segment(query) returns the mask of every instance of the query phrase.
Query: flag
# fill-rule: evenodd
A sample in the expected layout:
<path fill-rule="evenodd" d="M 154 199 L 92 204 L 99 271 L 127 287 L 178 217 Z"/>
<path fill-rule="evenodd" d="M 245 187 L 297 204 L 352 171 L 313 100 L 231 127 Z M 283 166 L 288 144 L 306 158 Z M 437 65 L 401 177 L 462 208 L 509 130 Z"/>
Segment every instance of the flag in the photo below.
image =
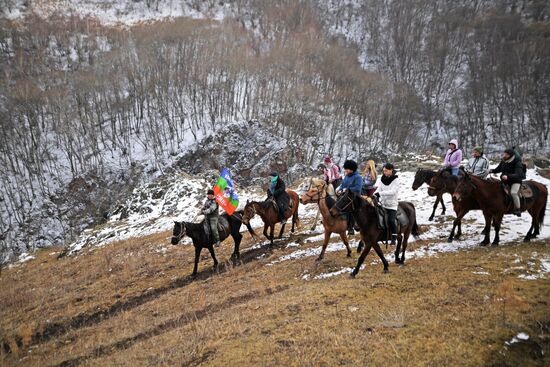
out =
<path fill-rule="evenodd" d="M 213 189 L 217 203 L 231 216 L 238 206 L 239 201 L 234 189 L 229 169 L 223 168 L 217 181 Z"/>

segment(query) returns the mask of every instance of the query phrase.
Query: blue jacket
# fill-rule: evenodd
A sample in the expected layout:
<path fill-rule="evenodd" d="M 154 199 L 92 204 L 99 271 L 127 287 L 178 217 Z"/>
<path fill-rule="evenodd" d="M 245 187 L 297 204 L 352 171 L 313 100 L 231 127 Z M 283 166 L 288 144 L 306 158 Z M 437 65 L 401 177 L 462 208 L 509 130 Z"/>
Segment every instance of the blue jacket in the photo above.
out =
<path fill-rule="evenodd" d="M 345 175 L 345 176 L 341 185 L 339 189 L 342 190 L 347 189 L 352 192 L 356 194 L 361 195 L 361 191 L 363 182 L 363 179 L 361 175 L 356 171 L 353 174 L 349 175 Z"/>

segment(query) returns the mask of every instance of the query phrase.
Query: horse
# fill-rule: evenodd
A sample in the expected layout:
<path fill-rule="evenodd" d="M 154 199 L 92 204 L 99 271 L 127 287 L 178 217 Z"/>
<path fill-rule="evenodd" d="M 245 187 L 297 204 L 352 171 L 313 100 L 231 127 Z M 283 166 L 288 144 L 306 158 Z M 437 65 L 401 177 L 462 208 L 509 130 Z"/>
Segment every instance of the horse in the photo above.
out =
<path fill-rule="evenodd" d="M 413 191 L 415 191 L 424 184 L 430 185 L 431 179 L 439 172 L 435 171 L 426 169 L 418 169 L 415 174 L 414 180 L 412 186 Z M 445 215 L 446 209 L 442 197 L 443 194 L 446 193 L 452 194 L 452 192 L 446 191 L 433 191 L 428 190 L 428 194 L 431 196 L 436 196 L 436 200 L 433 206 L 433 210 L 429 218 L 429 221 L 433 221 L 438 204 L 441 203 L 442 209 L 441 215 Z"/>
<path fill-rule="evenodd" d="M 352 252 L 349 243 L 346 232 L 348 226 L 348 222 L 346 216 L 332 216 L 329 211 L 332 208 L 336 201 L 336 197 L 333 185 L 328 183 L 325 180 L 312 178 L 310 180 L 308 191 L 303 194 L 300 198 L 300 203 L 304 204 L 317 203 L 321 214 L 323 218 L 322 223 L 324 227 L 324 240 L 321 252 L 316 261 L 321 261 L 324 256 L 331 234 L 335 233 L 339 234 L 347 250 L 347 257 L 351 257 Z"/>
<path fill-rule="evenodd" d="M 491 245 L 495 246 L 499 244 L 499 232 L 504 214 L 511 214 L 514 208 L 511 199 L 508 199 L 503 187 L 503 183 L 499 180 L 484 180 L 468 173 L 464 173 L 460 179 L 453 195 L 459 201 L 464 201 L 471 197 L 477 202 L 486 217 L 492 218 L 495 231 L 495 237 Z M 528 242 L 539 234 L 544 221 L 546 207 L 548 195 L 547 186 L 532 180 L 522 182 L 530 187 L 533 192 L 533 196 L 527 199 L 523 198 L 521 205 L 521 211 L 528 211 L 532 218 L 531 226 L 524 238 L 524 242 Z M 487 230 L 483 240 L 480 245 L 485 246 L 490 242 L 490 226 L 486 226 Z"/>
<path fill-rule="evenodd" d="M 275 224 L 279 222 L 279 216 L 275 201 L 273 200 L 268 200 L 261 202 L 251 201 L 247 201 L 242 219 L 243 223 L 248 226 L 251 219 L 257 214 L 260 216 L 264 223 L 263 235 L 270 241 L 270 246 L 273 246 L 274 232 Z M 299 225 L 298 211 L 299 205 L 299 198 L 296 192 L 288 189 L 286 191 L 290 198 L 291 203 L 290 207 L 285 210 L 284 215 L 285 220 L 282 224 L 278 238 L 282 238 L 287 219 L 292 217 L 292 226 L 291 231 L 293 234 L 295 226 Z M 271 229 L 268 236 L 267 229 Z M 256 237 L 255 231 L 252 236 Z"/>
<path fill-rule="evenodd" d="M 450 234 L 447 240 L 448 242 L 452 242 L 454 238 L 458 239 L 462 236 L 461 225 L 461 219 L 471 210 L 479 210 L 480 208 L 478 202 L 471 197 L 461 201 L 457 201 L 453 196 L 452 198 L 453 208 L 457 217 L 453 222 L 453 226 Z M 438 192 L 449 192 L 454 193 L 458 180 L 457 176 L 452 176 L 448 170 L 441 170 L 436 172 L 429 182 L 428 195 Z M 491 222 L 491 218 L 488 218 L 484 213 L 486 224 L 482 234 L 489 230 Z M 461 169 L 461 174 L 463 174 L 465 170 Z M 456 235 L 454 231 L 458 228 Z"/>
<path fill-rule="evenodd" d="M 186 221 L 178 222 L 175 220 L 170 244 L 175 245 L 179 243 L 183 236 L 187 235 L 192 239 L 195 250 L 194 267 L 192 276 L 196 276 L 200 254 L 203 248 L 208 248 L 214 262 L 214 270 L 218 264 L 213 247 L 214 241 L 213 237 L 205 231 L 204 221 L 200 223 L 184 222 Z M 240 256 L 239 248 L 242 237 L 240 230 L 243 212 L 237 211 L 231 215 L 225 214 L 221 215 L 218 225 L 219 237 L 222 242 L 229 236 L 233 237 L 234 243 L 234 249 L 231 259 L 238 259 Z M 249 224 L 247 227 L 248 230 L 252 235 L 253 231 Z"/>
<path fill-rule="evenodd" d="M 361 238 L 365 246 L 351 275 L 353 278 L 357 275 L 364 260 L 373 247 L 382 261 L 384 266 L 384 272 L 388 272 L 388 264 L 380 247 L 378 241 L 387 240 L 387 231 L 378 227 L 378 216 L 376 204 L 368 202 L 349 190 L 340 196 L 336 203 L 330 210 L 331 215 L 338 215 L 342 213 L 353 213 L 354 218 L 360 229 Z M 416 211 L 413 204 L 402 200 L 399 205 L 406 215 L 408 220 L 408 224 L 399 228 L 398 240 L 395 252 L 395 264 L 404 264 L 405 258 L 405 253 L 409 237 L 412 232 L 414 237 L 418 237 L 420 233 L 416 219 Z M 400 246 L 403 246 L 401 259 L 399 256 Z"/>

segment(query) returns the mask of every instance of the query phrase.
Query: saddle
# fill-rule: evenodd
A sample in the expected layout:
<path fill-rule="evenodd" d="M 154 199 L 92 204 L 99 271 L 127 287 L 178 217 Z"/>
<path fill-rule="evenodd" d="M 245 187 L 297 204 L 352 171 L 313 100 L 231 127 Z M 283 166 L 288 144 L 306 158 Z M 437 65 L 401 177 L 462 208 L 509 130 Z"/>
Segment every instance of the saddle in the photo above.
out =
<path fill-rule="evenodd" d="M 217 227 L 218 229 L 218 233 L 220 234 L 224 232 L 226 228 L 229 228 L 229 223 L 225 215 L 222 215 L 218 217 L 218 223 Z M 205 218 L 202 222 L 204 231 L 209 239 L 211 236 L 211 231 L 208 222 L 205 216 Z"/>
<path fill-rule="evenodd" d="M 518 194 L 520 198 L 526 199 L 533 198 L 534 194 L 532 187 L 528 184 L 526 183 L 522 183 L 519 190 Z M 509 200 L 511 200 L 510 187 L 507 185 L 503 185 L 503 189 Z"/>
<path fill-rule="evenodd" d="M 383 230 L 386 234 L 386 238 L 390 238 L 389 230 L 390 230 L 388 219 L 387 210 L 377 203 L 375 206 L 378 216 L 378 220 L 377 225 L 378 229 Z M 409 225 L 409 219 L 407 215 L 400 206 L 398 206 L 396 216 L 397 226 L 398 232 L 401 232 L 401 228 L 405 227 Z"/>

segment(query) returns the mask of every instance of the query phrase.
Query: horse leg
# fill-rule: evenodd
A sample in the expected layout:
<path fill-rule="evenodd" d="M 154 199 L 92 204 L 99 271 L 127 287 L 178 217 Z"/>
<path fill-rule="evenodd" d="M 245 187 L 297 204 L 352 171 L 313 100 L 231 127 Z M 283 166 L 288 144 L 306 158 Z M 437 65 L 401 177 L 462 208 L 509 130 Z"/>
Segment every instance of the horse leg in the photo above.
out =
<path fill-rule="evenodd" d="M 451 242 L 452 242 L 455 237 L 455 230 L 457 227 L 458 226 L 460 230 L 461 220 L 461 219 L 457 217 L 453 222 L 453 227 L 447 241 L 450 243 Z"/>
<path fill-rule="evenodd" d="M 440 196 L 438 196 L 437 195 L 436 200 L 433 206 L 433 210 L 429 218 L 429 221 L 433 221 L 434 220 L 435 212 L 437 208 L 440 198 Z"/>
<path fill-rule="evenodd" d="M 282 224 L 278 237 L 279 239 L 282 238 L 283 232 L 284 234 L 284 230 L 286 223 L 286 222 Z"/>
<path fill-rule="evenodd" d="M 455 239 L 459 239 L 462 235 L 461 224 L 461 220 L 459 220 L 457 226 L 457 232 L 455 236 Z"/>
<path fill-rule="evenodd" d="M 402 236 L 398 236 L 397 243 L 397 244 L 394 255 L 396 264 L 400 264 L 401 263 L 399 255 L 402 243 Z"/>
<path fill-rule="evenodd" d="M 532 221 L 531 226 L 526 235 L 523 241 L 524 242 L 530 242 L 530 239 L 534 237 L 533 234 L 534 228 L 538 227 L 538 223 L 537 216 L 535 212 L 531 210 L 529 210 L 529 212 L 532 217 Z"/>
<path fill-rule="evenodd" d="M 346 232 L 345 231 L 341 233 L 340 234 L 340 235 L 345 246 L 346 246 L 347 252 L 347 257 L 351 257 L 352 251 L 350 247 Z"/>
<path fill-rule="evenodd" d="M 209 245 L 208 248 L 209 251 L 214 262 L 213 268 L 216 269 L 218 264 L 218 262 L 215 256 L 214 248 L 213 245 Z"/>
<path fill-rule="evenodd" d="M 365 244 L 365 247 L 362 252 L 359 258 L 356 266 L 352 272 L 351 275 L 351 277 L 355 278 L 359 271 L 361 266 L 363 263 L 366 257 L 370 251 L 372 247 L 372 245 L 370 244 Z"/>
<path fill-rule="evenodd" d="M 268 234 L 267 229 L 268 229 L 268 225 L 266 224 L 264 224 L 264 228 L 263 233 L 265 237 L 269 240 L 271 240 Z"/>
<path fill-rule="evenodd" d="M 324 235 L 324 239 L 321 252 L 318 258 L 317 257 L 317 261 L 321 261 L 324 257 L 325 251 L 328 244 L 330 238 L 331 232 L 327 230 L 325 230 Z"/>
<path fill-rule="evenodd" d="M 443 197 L 442 199 L 443 193 L 439 198 L 442 208 L 441 215 L 444 215 L 446 212 L 446 208 L 444 204 Z"/>
<path fill-rule="evenodd" d="M 269 235 L 270 241 L 270 246 L 272 247 L 274 244 L 273 239 L 274 241 L 274 232 L 275 224 L 272 224 L 270 227 L 270 237 Z"/>
<path fill-rule="evenodd" d="M 243 236 L 237 231 L 236 233 L 232 234 L 232 236 L 234 240 L 234 251 L 232 255 L 230 256 L 234 259 L 239 259 L 240 257 L 240 245 Z"/>
<path fill-rule="evenodd" d="M 315 230 L 319 217 L 320 213 L 320 208 L 318 207 L 317 213 L 313 222 L 313 224 L 311 228 L 311 231 Z"/>
<path fill-rule="evenodd" d="M 410 232 L 403 235 L 403 245 L 401 259 L 401 264 L 404 264 L 405 262 L 405 254 L 408 243 L 408 239 L 410 235 Z"/>
<path fill-rule="evenodd" d="M 387 261 L 384 256 L 379 244 L 377 242 L 373 245 L 374 249 L 382 261 L 384 266 L 383 272 L 386 273 L 390 272 L 389 271 L 389 265 Z"/>
<path fill-rule="evenodd" d="M 198 265 L 200 254 L 202 249 L 203 248 L 199 246 L 195 246 L 195 252 L 194 267 L 193 271 L 192 276 L 196 276 L 197 275 Z"/>
<path fill-rule="evenodd" d="M 357 253 L 360 253 L 364 247 L 365 245 L 363 240 L 360 240 L 360 241 L 357 248 Z"/>
<path fill-rule="evenodd" d="M 495 236 L 493 242 L 492 241 L 492 246 L 497 246 L 499 243 L 499 233 L 501 226 L 502 220 L 502 216 L 499 218 L 495 218 L 494 221 Z"/>

